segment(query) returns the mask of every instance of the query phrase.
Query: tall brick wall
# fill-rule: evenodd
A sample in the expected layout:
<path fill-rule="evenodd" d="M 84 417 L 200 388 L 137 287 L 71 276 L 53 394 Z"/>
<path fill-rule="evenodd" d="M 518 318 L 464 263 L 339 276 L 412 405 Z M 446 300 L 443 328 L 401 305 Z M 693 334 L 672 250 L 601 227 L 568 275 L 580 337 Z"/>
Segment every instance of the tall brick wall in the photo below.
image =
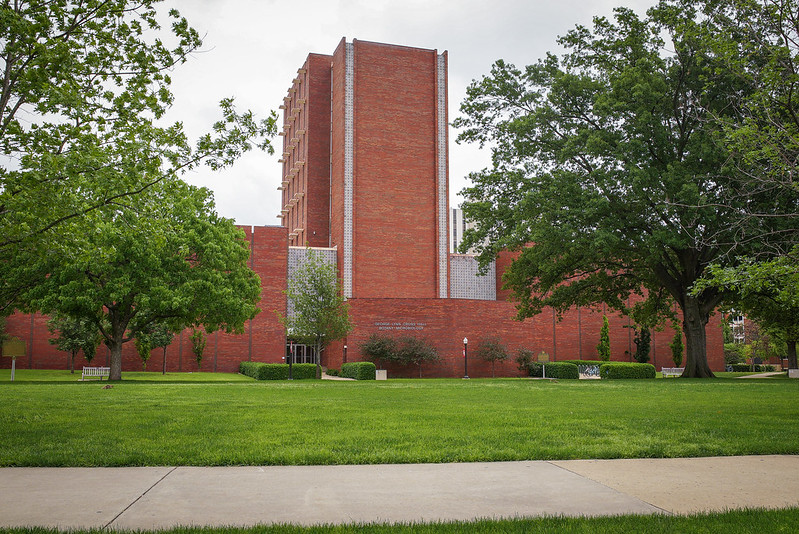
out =
<path fill-rule="evenodd" d="M 313 247 L 330 247 L 330 137 L 331 115 L 331 73 L 332 55 L 310 54 L 306 62 L 308 79 L 308 89 L 307 112 L 304 119 L 304 126 L 307 130 L 306 176 L 305 235 L 307 245 Z"/>
<path fill-rule="evenodd" d="M 333 55 L 331 71 L 331 141 L 331 165 L 330 169 L 331 191 L 330 223 L 331 241 L 330 246 L 337 247 L 338 254 L 339 276 L 343 276 L 341 268 L 344 264 L 344 179 L 344 142 L 345 100 L 345 48 L 346 40 L 342 38 Z"/>
<path fill-rule="evenodd" d="M 261 279 L 261 299 L 258 305 L 262 312 L 245 325 L 243 334 L 227 334 L 220 332 L 209 334 L 201 368 L 204 371 L 237 372 L 239 363 L 247 360 L 280 363 L 285 351 L 285 333 L 276 313 L 286 313 L 286 286 L 288 242 L 287 229 L 283 227 L 242 227 L 251 246 L 250 267 L 257 272 Z M 48 342 L 47 317 L 40 314 L 28 314 L 16 313 L 7 319 L 7 332 L 27 342 L 27 357 L 17 359 L 17 368 L 50 369 L 68 369 L 69 354 L 58 350 Z M 189 339 L 191 331 L 187 329 L 177 335 L 167 349 L 166 358 L 166 371 L 194 371 L 198 370 Z M 123 346 L 123 371 L 141 371 L 142 365 L 133 345 L 130 341 Z M 163 352 L 161 348 L 153 350 L 147 368 L 151 371 L 161 370 L 163 365 Z M 109 364 L 110 353 L 106 346 L 101 345 L 91 365 L 104 367 Z M 78 370 L 88 364 L 81 353 L 76 357 L 75 366 Z M 10 359 L 2 357 L 2 367 L 10 367 Z"/>
<path fill-rule="evenodd" d="M 437 297 L 436 138 L 436 51 L 372 43 L 354 40 L 355 78 L 354 190 L 353 265 L 353 296 L 357 298 Z"/>
<path fill-rule="evenodd" d="M 511 360 L 496 365 L 497 376 L 516 376 L 520 374 L 513 359 L 521 347 L 537 353 L 546 351 L 552 361 L 579 359 L 595 359 L 603 311 L 584 308 L 568 312 L 560 322 L 551 309 L 547 309 L 539 315 L 522 321 L 515 320 L 515 307 L 511 302 L 450 299 L 351 299 L 349 303 L 354 329 L 346 340 L 348 361 L 364 360 L 360 347 L 372 333 L 391 336 L 410 335 L 431 340 L 443 361 L 433 365 L 423 365 L 422 372 L 423 377 L 462 377 L 464 370 L 462 338 L 468 338 L 470 350 L 468 372 L 470 377 L 491 377 L 491 365 L 476 358 L 472 352 L 483 339 L 497 335 L 511 354 Z M 613 361 L 630 361 L 634 350 L 628 318 L 608 313 L 611 330 L 611 352 Z M 719 317 L 715 315 L 708 326 L 708 359 L 712 370 L 723 371 L 723 347 Z M 674 331 L 667 329 L 654 335 L 650 362 L 657 367 L 671 366 L 669 345 Z M 343 342 L 331 346 L 322 359 L 326 366 L 337 368 L 343 363 Z M 419 368 L 388 366 L 390 376 L 419 376 Z"/>

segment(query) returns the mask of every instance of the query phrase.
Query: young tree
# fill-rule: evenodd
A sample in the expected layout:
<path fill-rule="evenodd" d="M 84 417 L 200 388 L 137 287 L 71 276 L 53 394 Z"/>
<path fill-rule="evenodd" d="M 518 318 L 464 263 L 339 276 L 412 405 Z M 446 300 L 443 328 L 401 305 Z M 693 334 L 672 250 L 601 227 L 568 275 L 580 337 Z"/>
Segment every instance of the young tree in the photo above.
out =
<path fill-rule="evenodd" d="M 166 356 L 167 348 L 173 340 L 175 332 L 169 328 L 169 326 L 163 323 L 157 323 L 152 326 L 149 336 L 153 348 L 163 348 L 163 355 L 162 374 L 165 374 L 166 370 Z"/>
<path fill-rule="evenodd" d="M 382 364 L 396 360 L 395 356 L 396 352 L 396 341 L 394 338 L 373 333 L 360 347 L 361 352 L 368 360 L 376 363 L 380 363 L 382 369 Z"/>
<path fill-rule="evenodd" d="M 419 368 L 419 377 L 422 378 L 422 367 L 423 363 L 440 361 L 440 357 L 434 345 L 428 340 L 408 335 L 400 336 L 397 340 L 397 346 L 395 354 L 396 360 L 400 363 L 406 365 L 417 365 Z"/>
<path fill-rule="evenodd" d="M 157 323 L 166 323 L 177 329 L 184 325 L 202 325 L 209 333 L 221 328 L 230 332 L 240 332 L 245 322 L 258 312 L 256 304 L 260 296 L 260 279 L 247 265 L 249 246 L 242 233 L 231 221 L 216 216 L 209 191 L 174 180 L 163 180 L 128 200 L 127 204 L 116 204 L 94 212 L 83 219 L 92 223 L 92 229 L 73 236 L 62 244 L 62 252 L 70 261 L 53 267 L 49 275 L 23 296 L 46 313 L 58 313 L 89 319 L 100 332 L 111 350 L 109 380 L 121 380 L 122 345 Z"/>
<path fill-rule="evenodd" d="M 92 359 L 101 340 L 97 327 L 85 318 L 77 318 L 61 315 L 56 315 L 48 321 L 47 325 L 50 333 L 55 336 L 49 339 L 49 343 L 70 354 L 69 365 L 70 372 L 74 374 L 74 359 L 82 349 L 88 364 Z"/>
<path fill-rule="evenodd" d="M 134 340 L 134 345 L 138 355 L 142 361 L 142 370 L 146 371 L 147 360 L 150 360 L 152 347 L 148 332 L 140 331 L 136 338 Z"/>
<path fill-rule="evenodd" d="M 684 349 L 683 340 L 683 333 L 679 330 L 675 329 L 675 333 L 673 338 L 669 345 L 671 352 L 672 356 L 672 360 L 675 367 L 681 367 L 683 360 Z"/>
<path fill-rule="evenodd" d="M 353 329 L 348 314 L 348 307 L 343 297 L 334 267 L 324 262 L 312 249 L 308 249 L 306 257 L 294 275 L 288 282 L 287 294 L 291 311 L 287 316 L 282 318 L 288 336 L 314 346 L 316 351 L 317 379 L 321 377 L 321 353 L 330 342 L 344 337 Z"/>
<path fill-rule="evenodd" d="M 198 366 L 198 370 L 202 369 L 201 368 L 201 363 L 203 358 L 203 354 L 206 347 L 206 337 L 201 330 L 195 329 L 190 336 L 190 339 L 192 347 L 192 351 L 195 356 L 196 361 Z"/>
<path fill-rule="evenodd" d="M 597 348 L 598 359 L 609 362 L 611 354 L 610 344 L 609 327 L 609 322 L 606 315 L 603 314 L 603 323 L 600 332 L 600 339 Z"/>
<path fill-rule="evenodd" d="M 717 266 L 711 267 L 708 279 L 699 283 L 697 289 L 701 289 L 702 285 L 717 285 L 725 288 L 732 293 L 730 301 L 739 310 L 749 318 L 754 320 L 769 328 L 780 332 L 780 337 L 786 342 L 788 365 L 791 369 L 799 368 L 797 361 L 797 342 L 799 342 L 799 266 L 799 247 L 789 254 L 769 262 L 743 261 L 739 266 L 723 268 Z"/>
<path fill-rule="evenodd" d="M 204 163 L 216 169 L 230 164 L 256 140 L 261 148 L 272 150 L 266 137 L 275 133 L 275 114 L 259 123 L 250 112 L 237 113 L 230 99 L 222 100 L 222 119 L 192 147 L 180 123 L 169 124 L 167 112 L 173 99 L 170 89 L 170 72 L 202 45 L 199 35 L 175 9 L 159 9 L 159 0 L 66 0 L 55 2 L 3 2 L 0 33 L 0 75 L 4 81 L 0 86 L 0 232 L 0 249 L 5 259 L 0 264 L 0 310 L 10 312 L 14 306 L 31 307 L 21 296 L 52 270 L 52 265 L 72 261 L 59 250 L 62 240 L 91 229 L 91 224 L 79 224 L 81 219 L 108 205 L 129 203 L 144 190 Z"/>
<path fill-rule="evenodd" d="M 636 329 L 634 338 L 634 342 L 636 346 L 636 350 L 634 356 L 635 360 L 640 363 L 646 363 L 650 360 L 651 340 L 651 330 L 645 326 Z"/>
<path fill-rule="evenodd" d="M 497 361 L 501 362 L 508 359 L 509 355 L 505 347 L 497 337 L 489 337 L 479 342 L 475 351 L 475 356 L 483 360 L 491 363 L 492 371 L 492 378 L 495 377 L 495 364 Z"/>
<path fill-rule="evenodd" d="M 471 84 L 455 125 L 463 130 L 457 140 L 491 145 L 493 167 L 470 175 L 474 185 L 465 190 L 464 214 L 478 226 L 466 235 L 463 247 L 477 246 L 484 264 L 506 249 L 520 252 L 504 278 L 519 300 L 519 317 L 532 316 L 548 305 L 560 313 L 572 306 L 603 302 L 614 309 L 630 312 L 639 323 L 669 318 L 671 301 L 678 304 L 687 345 L 686 377 L 713 377 L 707 361 L 705 325 L 725 292 L 716 287 L 690 292 L 712 261 L 723 263 L 743 253 L 768 253 L 783 237 L 769 230 L 775 223 L 765 220 L 755 238 L 739 239 L 738 228 L 729 225 L 746 201 L 728 193 L 737 171 L 729 166 L 730 152 L 721 141 L 723 128 L 717 118 L 737 113 L 727 96 L 752 90 L 724 67 L 707 42 L 683 31 L 697 14 L 688 2 L 663 2 L 642 18 L 629 9 L 616 9 L 614 19 L 596 18 L 592 29 L 579 26 L 558 41 L 568 50 L 562 60 L 552 55 L 522 70 L 498 60 L 488 76 Z M 632 310 L 627 309 L 628 296 L 641 295 Z M 667 48 L 663 35 L 672 40 Z"/>

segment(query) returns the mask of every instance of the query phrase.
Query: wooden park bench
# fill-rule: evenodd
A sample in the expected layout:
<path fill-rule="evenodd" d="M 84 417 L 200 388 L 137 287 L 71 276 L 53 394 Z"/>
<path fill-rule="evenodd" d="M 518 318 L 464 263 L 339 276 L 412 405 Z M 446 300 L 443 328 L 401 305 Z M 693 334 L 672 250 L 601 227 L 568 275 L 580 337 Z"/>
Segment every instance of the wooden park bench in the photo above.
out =
<path fill-rule="evenodd" d="M 678 377 L 682 375 L 684 371 L 684 367 L 680 367 L 668 368 L 662 367 L 661 371 L 663 378 L 671 376 Z"/>
<path fill-rule="evenodd" d="M 110 371 L 110 367 L 83 367 L 81 381 L 86 380 L 88 377 L 92 379 L 98 379 L 102 382 L 103 377 L 109 377 Z"/>

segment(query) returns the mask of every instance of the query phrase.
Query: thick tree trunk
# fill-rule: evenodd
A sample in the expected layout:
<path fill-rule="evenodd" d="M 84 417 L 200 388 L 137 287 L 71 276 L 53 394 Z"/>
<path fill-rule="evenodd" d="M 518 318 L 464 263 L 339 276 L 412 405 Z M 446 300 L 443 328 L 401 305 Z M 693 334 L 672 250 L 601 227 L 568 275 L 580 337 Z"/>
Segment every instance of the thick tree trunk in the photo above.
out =
<path fill-rule="evenodd" d="M 122 348 L 123 344 L 120 338 L 119 340 L 114 339 L 109 346 L 110 352 L 110 365 L 109 380 L 114 380 L 116 381 L 121 380 Z"/>
<path fill-rule="evenodd" d="M 702 312 L 699 302 L 694 297 L 686 297 L 683 309 L 683 332 L 686 338 L 686 354 L 685 369 L 681 377 L 694 378 L 712 378 L 715 376 L 710 369 L 707 361 L 706 328 L 710 315 Z"/>
<path fill-rule="evenodd" d="M 787 349 L 788 369 L 798 369 L 799 367 L 797 363 L 797 349 L 796 351 L 797 340 L 787 340 Z"/>

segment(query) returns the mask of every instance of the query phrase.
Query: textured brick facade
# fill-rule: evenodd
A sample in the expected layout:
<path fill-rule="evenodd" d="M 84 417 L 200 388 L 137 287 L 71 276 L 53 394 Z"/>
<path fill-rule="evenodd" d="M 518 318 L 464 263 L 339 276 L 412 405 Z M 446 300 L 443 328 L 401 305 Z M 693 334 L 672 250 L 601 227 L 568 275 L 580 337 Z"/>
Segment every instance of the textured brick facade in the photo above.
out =
<path fill-rule="evenodd" d="M 559 322 L 551 310 L 520 322 L 508 291 L 502 289 L 502 274 L 518 254 L 502 252 L 496 260 L 495 300 L 450 299 L 449 280 L 447 177 L 446 52 L 342 39 L 332 55 L 310 54 L 292 81 L 283 104 L 282 227 L 244 227 L 251 250 L 250 266 L 261 276 L 261 311 L 238 336 L 216 333 L 209 336 L 202 370 L 236 371 L 240 361 L 282 362 L 287 340 L 277 314 L 285 314 L 289 246 L 333 247 L 355 329 L 347 339 L 332 344 L 321 359 L 323 364 L 337 369 L 344 360 L 344 344 L 348 345 L 347 361 L 361 360 L 360 345 L 373 333 L 393 335 L 411 334 L 431 340 L 443 361 L 423 368 L 422 376 L 458 377 L 463 375 L 462 339 L 468 337 L 472 350 L 487 336 L 498 336 L 513 355 L 521 348 L 547 352 L 552 360 L 595 359 L 604 309 L 570 309 Z M 67 368 L 68 356 L 48 344 L 45 317 L 17 314 L 8 319 L 8 331 L 28 342 L 28 356 L 16 362 L 20 368 Z M 631 361 L 635 349 L 630 319 L 610 314 L 612 360 Z M 189 332 L 184 330 L 167 349 L 167 370 L 194 371 L 197 367 L 190 349 Z M 723 370 L 723 344 L 717 316 L 708 327 L 708 360 L 712 370 Z M 669 346 L 673 330 L 654 333 L 651 360 L 658 367 L 671 366 Z M 137 370 L 142 367 L 131 343 L 123 350 L 123 370 Z M 469 376 L 491 376 L 490 364 L 469 358 Z M 512 360 L 496 365 L 497 376 L 514 376 L 520 373 Z M 391 368 L 391 376 L 418 376 L 419 369 Z M 156 349 L 148 368 L 161 369 L 161 351 Z M 102 346 L 94 364 L 108 364 L 108 351 Z M 10 367 L 10 360 L 2 358 L 0 365 Z"/>
<path fill-rule="evenodd" d="M 207 343 L 201 366 L 202 371 L 237 372 L 240 361 L 280 362 L 285 350 L 286 336 L 276 313 L 284 314 L 286 309 L 286 295 L 288 237 L 285 227 L 242 227 L 251 248 L 250 267 L 257 272 L 261 280 L 260 313 L 245 325 L 243 334 L 227 334 L 222 331 L 207 335 Z M 17 368 L 54 369 L 68 369 L 69 354 L 58 350 L 48 342 L 47 318 L 39 314 L 34 315 L 17 313 L 7 319 L 7 329 L 8 333 L 27 342 L 27 358 L 17 358 Z M 189 339 L 190 330 L 185 330 L 175 337 L 166 354 L 166 371 L 198 371 Z M 142 365 L 132 343 L 126 343 L 123 347 L 123 371 L 141 371 Z M 163 349 L 153 349 L 147 368 L 151 371 L 161 370 L 163 365 Z M 101 344 L 91 365 L 108 367 L 110 355 L 108 348 Z M 81 353 L 76 357 L 75 366 L 78 370 L 87 363 Z M 4 368 L 10 367 L 10 359 L 2 358 L 0 362 Z"/>

